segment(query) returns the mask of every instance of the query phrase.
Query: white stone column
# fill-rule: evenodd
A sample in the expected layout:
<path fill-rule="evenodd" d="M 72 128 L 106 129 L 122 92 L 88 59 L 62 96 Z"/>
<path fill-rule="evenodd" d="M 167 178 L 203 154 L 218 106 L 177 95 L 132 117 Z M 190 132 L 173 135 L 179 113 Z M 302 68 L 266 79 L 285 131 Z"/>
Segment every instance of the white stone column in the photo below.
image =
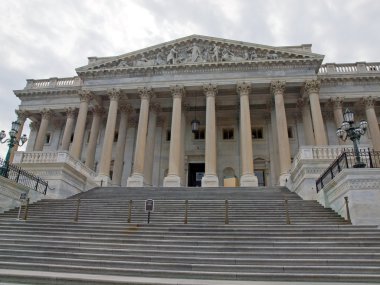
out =
<path fill-rule="evenodd" d="M 131 112 L 133 113 L 129 116 L 127 130 L 126 142 L 124 154 L 124 165 L 122 175 L 122 180 L 121 184 L 122 186 L 127 185 L 127 181 L 130 175 L 131 177 L 133 170 L 134 148 L 135 150 L 135 140 L 137 133 L 138 118 L 134 115 L 131 115 L 135 112 Z"/>
<path fill-rule="evenodd" d="M 80 104 L 79 111 L 75 128 L 73 141 L 71 147 L 70 153 L 72 157 L 78 160 L 80 160 L 81 159 L 81 155 L 84 135 L 85 130 L 88 107 L 89 103 L 93 97 L 92 93 L 89 91 L 85 90 L 81 90 L 79 93 L 80 99 Z"/>
<path fill-rule="evenodd" d="M 251 85 L 245 82 L 241 82 L 237 84 L 237 92 L 240 97 L 240 145 L 241 167 L 241 171 L 240 186 L 245 187 L 258 187 L 258 180 L 254 173 L 254 167 L 252 145 L 252 135 L 251 124 L 250 111 L 249 94 L 251 89 Z"/>
<path fill-rule="evenodd" d="M 35 144 L 34 150 L 37 151 L 42 151 L 45 142 L 48 125 L 52 115 L 52 111 L 49 109 L 44 108 L 41 112 L 41 115 L 42 117 L 38 133 L 37 138 Z"/>
<path fill-rule="evenodd" d="M 118 107 L 118 103 L 121 96 L 121 92 L 119 88 L 118 90 L 114 88 L 108 91 L 108 95 L 110 99 L 110 103 L 108 111 L 108 115 L 104 137 L 103 146 L 100 159 L 99 168 L 99 178 L 103 179 L 106 185 L 108 185 L 110 177 L 109 178 L 110 172 L 110 165 L 112 158 L 112 149 L 114 140 L 116 123 Z"/>
<path fill-rule="evenodd" d="M 218 187 L 219 183 L 216 168 L 216 122 L 215 101 L 215 97 L 217 93 L 217 86 L 210 83 L 211 84 L 204 84 L 203 88 L 206 98 L 206 123 L 205 146 L 205 174 L 202 180 L 202 187 Z"/>
<path fill-rule="evenodd" d="M 86 159 L 85 165 L 91 169 L 94 170 L 95 165 L 95 161 L 96 147 L 97 145 L 102 116 L 106 113 L 103 107 L 97 105 L 97 106 L 93 107 L 91 111 L 92 111 L 93 117 L 90 133 L 90 136 L 89 141 L 87 146 Z"/>
<path fill-rule="evenodd" d="M 308 80 L 305 84 L 305 92 L 308 94 L 310 102 L 310 106 L 312 118 L 314 133 L 315 141 L 315 145 L 319 146 L 322 145 L 327 145 L 328 143 L 321 110 L 319 96 L 320 85 L 320 81 L 316 80 Z"/>
<path fill-rule="evenodd" d="M 340 128 L 343 121 L 343 99 L 342 97 L 338 97 L 330 100 L 333 107 L 333 111 L 335 126 L 336 128 Z M 343 145 L 348 144 L 352 144 L 348 141 L 344 142 L 343 140 L 339 139 L 338 140 L 339 144 Z"/>
<path fill-rule="evenodd" d="M 29 136 L 26 148 L 26 152 L 30 152 L 34 150 L 34 148 L 38 131 L 39 127 L 39 123 L 35 121 L 33 121 L 29 124 L 30 132 L 30 136 Z"/>
<path fill-rule="evenodd" d="M 16 135 L 16 139 L 19 143 L 21 137 L 25 122 L 29 115 L 30 114 L 26 111 L 22 110 L 16 110 L 17 118 L 17 119 L 20 124 L 19 130 L 17 134 Z M 12 149 L 10 156 L 10 160 L 11 164 L 13 162 L 14 154 L 18 149 L 19 144 L 15 144 L 13 148 Z"/>
<path fill-rule="evenodd" d="M 120 118 L 118 134 L 118 138 L 116 146 L 115 158 L 114 163 L 113 170 L 112 185 L 121 186 L 121 182 L 124 163 L 124 157 L 126 141 L 128 122 L 128 118 L 129 114 L 133 111 L 131 104 L 127 104 L 120 106 Z"/>
<path fill-rule="evenodd" d="M 147 87 L 143 87 L 138 89 L 139 94 L 141 99 L 141 103 L 139 117 L 138 127 L 136 141 L 136 146 L 134 156 L 133 172 L 131 177 L 128 178 L 127 183 L 128 187 L 144 187 L 144 178 L 143 174 L 144 168 L 145 152 L 147 133 L 148 120 L 149 114 L 149 103 L 151 98 L 153 94 L 152 89 Z"/>
<path fill-rule="evenodd" d="M 71 141 L 71 137 L 74 125 L 75 117 L 76 113 L 76 109 L 70 107 L 65 109 L 66 115 L 67 116 L 66 123 L 63 135 L 61 146 L 61 150 L 69 150 L 69 148 Z"/>
<path fill-rule="evenodd" d="M 180 147 L 181 145 L 180 155 L 179 170 L 179 174 L 181 178 L 181 186 L 187 186 L 186 183 L 185 163 L 185 153 L 186 143 L 185 139 L 186 135 L 186 127 L 187 123 L 186 114 L 188 107 L 187 105 L 183 105 L 185 110 L 182 111 L 181 124 L 181 140 Z"/>
<path fill-rule="evenodd" d="M 154 156 L 154 150 L 156 134 L 157 120 L 157 116 L 161 109 L 159 103 L 155 103 L 150 106 L 149 120 L 148 125 L 148 131 L 146 148 L 145 157 L 146 157 L 144 165 L 144 179 L 147 186 L 153 186 L 152 183 L 152 176 Z"/>
<path fill-rule="evenodd" d="M 298 107 L 300 108 L 302 113 L 303 127 L 305 138 L 305 145 L 307 145 L 311 146 L 315 145 L 315 141 L 313 127 L 308 99 L 302 98 L 303 99 L 298 99 L 297 104 Z"/>
<path fill-rule="evenodd" d="M 376 151 L 380 151 L 380 132 L 376 113 L 374 108 L 375 106 L 375 98 L 374 98 L 370 96 L 368 97 L 363 98 L 363 100 L 365 107 L 366 115 L 368 123 L 368 127 L 370 132 L 373 149 Z"/>
<path fill-rule="evenodd" d="M 279 152 L 279 168 L 280 172 L 279 183 L 280 186 L 284 186 L 289 178 L 289 172 L 291 165 L 290 148 L 287 127 L 287 122 L 285 109 L 284 96 L 286 85 L 286 81 L 271 81 L 271 93 L 273 94 L 275 103 L 276 122 L 277 136 L 277 140 Z"/>
<path fill-rule="evenodd" d="M 180 155 L 181 131 L 181 127 L 182 99 L 184 96 L 184 90 L 183 86 L 176 85 L 171 87 L 171 90 L 173 98 L 172 118 L 171 131 L 170 149 L 169 154 L 169 165 L 168 176 L 165 177 L 163 185 L 166 187 L 180 187 L 181 183 L 180 174 L 179 172 L 180 170 L 179 166 L 180 162 Z"/>

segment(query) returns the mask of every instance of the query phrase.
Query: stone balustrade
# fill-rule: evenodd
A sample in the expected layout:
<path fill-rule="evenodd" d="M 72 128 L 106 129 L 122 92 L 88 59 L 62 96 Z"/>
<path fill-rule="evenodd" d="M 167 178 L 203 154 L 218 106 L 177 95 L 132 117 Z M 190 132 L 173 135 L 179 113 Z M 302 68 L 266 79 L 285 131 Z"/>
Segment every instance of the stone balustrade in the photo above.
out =
<path fill-rule="evenodd" d="M 21 163 L 25 164 L 30 163 L 36 164 L 37 163 L 66 163 L 77 170 L 81 173 L 88 177 L 92 177 L 92 178 L 96 177 L 96 173 L 92 170 L 86 166 L 80 161 L 77 160 L 70 156 L 68 152 L 64 151 L 54 152 L 39 152 L 33 151 L 35 152 L 17 152 L 14 157 L 14 163 L 16 164 Z"/>
<path fill-rule="evenodd" d="M 344 74 L 363 73 L 367 73 L 380 72 L 380 63 L 378 62 L 370 63 L 362 62 L 358 62 L 356 63 L 348 63 L 342 64 L 328 63 L 321 65 L 321 66 L 318 73 L 319 75 L 332 74 Z"/>
<path fill-rule="evenodd" d="M 81 79 L 77 76 L 74 77 L 60 78 L 53 77 L 55 78 L 43 79 L 36 80 L 32 79 L 28 79 L 26 87 L 23 89 L 34 89 L 49 88 L 70 87 L 81 86 L 82 84 Z"/>

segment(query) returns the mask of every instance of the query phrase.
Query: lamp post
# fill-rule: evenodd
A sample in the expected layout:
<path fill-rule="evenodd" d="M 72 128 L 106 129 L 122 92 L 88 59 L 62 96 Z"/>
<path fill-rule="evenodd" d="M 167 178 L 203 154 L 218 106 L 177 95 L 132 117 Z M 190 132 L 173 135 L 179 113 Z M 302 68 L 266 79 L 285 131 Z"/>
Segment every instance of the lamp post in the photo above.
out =
<path fill-rule="evenodd" d="M 368 126 L 368 122 L 364 120 L 360 121 L 359 126 L 354 126 L 354 113 L 347 108 L 343 115 L 344 122 L 343 120 L 341 127 L 337 129 L 336 133 L 339 138 L 345 141 L 349 138 L 353 143 L 354 151 L 356 162 L 353 166 L 355 168 L 363 168 L 367 165 L 360 160 L 360 155 L 358 147 L 358 143 L 362 135 L 364 135 L 366 131 Z"/>
<path fill-rule="evenodd" d="M 27 141 L 27 137 L 24 133 L 19 140 L 16 138 L 21 124 L 17 119 L 16 121 L 12 122 L 12 127 L 10 131 L 9 132 L 9 137 L 11 138 L 5 139 L 6 135 L 5 131 L 3 129 L 0 133 L 0 141 L 3 145 L 3 143 L 8 143 L 8 150 L 4 163 L 6 167 L 8 166 L 11 153 L 13 147 L 16 145 L 22 146 Z"/>

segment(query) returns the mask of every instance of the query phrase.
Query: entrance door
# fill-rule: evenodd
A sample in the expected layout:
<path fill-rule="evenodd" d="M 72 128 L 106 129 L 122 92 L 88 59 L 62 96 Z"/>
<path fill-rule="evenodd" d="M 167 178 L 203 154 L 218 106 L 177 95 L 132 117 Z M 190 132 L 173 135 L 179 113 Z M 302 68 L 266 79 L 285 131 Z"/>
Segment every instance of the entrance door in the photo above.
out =
<path fill-rule="evenodd" d="M 256 176 L 258 179 L 258 186 L 265 186 L 265 171 L 263 170 L 259 170 L 255 169 L 254 172 Z"/>
<path fill-rule="evenodd" d="M 188 186 L 191 187 L 201 187 L 201 180 L 204 175 L 205 169 L 205 164 L 203 163 L 189 163 L 188 176 Z"/>

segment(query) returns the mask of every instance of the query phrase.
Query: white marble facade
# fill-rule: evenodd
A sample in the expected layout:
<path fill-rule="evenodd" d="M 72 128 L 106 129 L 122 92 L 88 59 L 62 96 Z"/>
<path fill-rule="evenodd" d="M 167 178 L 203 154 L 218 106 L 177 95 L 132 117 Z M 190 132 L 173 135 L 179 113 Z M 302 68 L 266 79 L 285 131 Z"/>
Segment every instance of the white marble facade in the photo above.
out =
<path fill-rule="evenodd" d="M 284 185 L 289 177 L 292 161 L 301 146 L 309 145 L 322 146 L 340 144 L 335 133 L 342 111 L 348 107 L 354 111 L 358 120 L 365 119 L 369 122 L 369 135 L 363 137 L 361 142 L 380 150 L 380 137 L 378 121 L 380 110 L 377 101 L 380 94 L 380 63 L 323 64 L 323 55 L 313 53 L 310 45 L 275 47 L 194 35 L 130 53 L 112 57 L 90 57 L 88 65 L 76 69 L 77 76 L 69 78 L 54 78 L 38 80 L 28 80 L 25 89 L 15 91 L 16 96 L 21 99 L 18 116 L 32 120 L 27 152 L 51 152 L 68 151 L 71 157 L 95 173 L 98 182 L 120 186 L 189 186 L 199 182 L 204 186 L 222 186 L 225 177 L 237 177 L 244 186 L 271 185 Z M 191 122 L 196 118 L 200 123 L 200 132 L 194 134 L 191 130 Z M 196 180 L 196 172 L 206 172 L 201 182 Z"/>

